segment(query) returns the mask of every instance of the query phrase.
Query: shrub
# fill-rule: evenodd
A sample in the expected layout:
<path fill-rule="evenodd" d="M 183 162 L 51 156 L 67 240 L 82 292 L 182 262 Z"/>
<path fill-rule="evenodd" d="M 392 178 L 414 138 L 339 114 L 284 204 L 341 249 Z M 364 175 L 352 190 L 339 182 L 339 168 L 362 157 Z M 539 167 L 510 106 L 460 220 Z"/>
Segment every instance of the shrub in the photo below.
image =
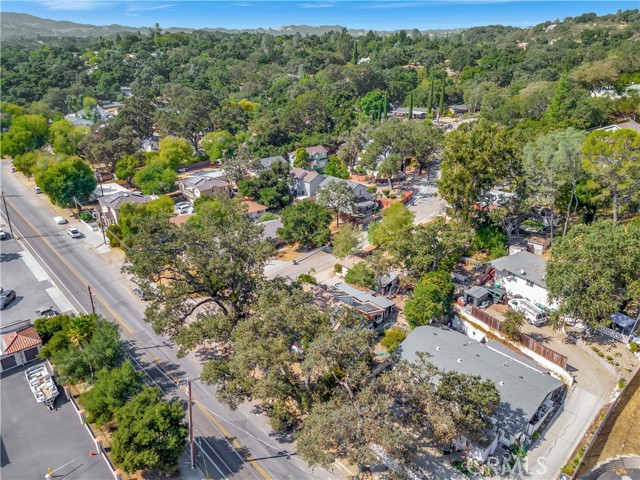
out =
<path fill-rule="evenodd" d="M 360 261 L 347 271 L 345 278 L 346 282 L 350 284 L 367 288 L 374 288 L 374 278 L 375 276 L 373 270 L 370 269 L 364 261 Z"/>
<path fill-rule="evenodd" d="M 85 222 L 90 222 L 94 220 L 94 219 L 91 213 L 87 211 L 82 211 L 80 215 L 80 219 Z"/>
<path fill-rule="evenodd" d="M 335 273 L 337 274 L 341 274 L 343 269 L 342 265 L 338 263 L 337 262 L 334 266 Z"/>
<path fill-rule="evenodd" d="M 521 329 L 525 322 L 525 318 L 523 314 L 519 312 L 512 310 L 508 310 L 505 314 L 505 319 L 501 322 L 500 327 L 500 331 L 506 335 L 510 340 L 515 341 L 519 341 L 521 337 Z"/>
<path fill-rule="evenodd" d="M 64 329 L 70 321 L 71 317 L 67 315 L 58 315 L 50 318 L 40 318 L 34 321 L 34 327 L 42 339 L 43 343 L 47 343 L 52 338 L 55 333 Z"/>
<path fill-rule="evenodd" d="M 369 186 L 371 187 L 367 187 L 367 189 L 368 193 L 375 194 L 377 189 L 376 188 L 375 186 Z"/>
<path fill-rule="evenodd" d="M 314 284 L 312 285 L 317 285 L 317 280 L 312 276 L 308 274 L 302 274 L 298 276 L 298 282 L 305 283 Z"/>
<path fill-rule="evenodd" d="M 394 352 L 406 337 L 407 335 L 405 331 L 398 328 L 391 328 L 386 331 L 384 337 L 381 341 L 382 346 L 386 349 L 388 353 Z"/>
<path fill-rule="evenodd" d="M 388 198 L 390 191 L 389 189 L 383 189 L 382 191 L 383 195 L 387 196 Z"/>
<path fill-rule="evenodd" d="M 475 234 L 472 243 L 474 249 L 487 253 L 491 259 L 499 258 L 507 253 L 506 242 L 507 238 L 500 230 L 492 226 L 486 226 L 478 229 Z"/>
<path fill-rule="evenodd" d="M 620 378 L 618 381 L 617 385 L 620 390 L 624 389 L 627 383 L 626 379 L 624 378 Z"/>
<path fill-rule="evenodd" d="M 389 198 L 392 199 L 396 199 L 397 197 L 394 193 L 390 193 L 392 194 L 389 194 Z"/>
<path fill-rule="evenodd" d="M 633 353 L 637 353 L 640 351 L 640 347 L 638 344 L 638 343 L 632 341 L 632 342 L 629 343 L 629 348 L 632 354 Z"/>
<path fill-rule="evenodd" d="M 259 219 L 259 222 L 264 222 L 268 221 L 275 220 L 279 217 L 273 213 L 271 212 L 267 212 L 263 214 L 262 214 Z"/>

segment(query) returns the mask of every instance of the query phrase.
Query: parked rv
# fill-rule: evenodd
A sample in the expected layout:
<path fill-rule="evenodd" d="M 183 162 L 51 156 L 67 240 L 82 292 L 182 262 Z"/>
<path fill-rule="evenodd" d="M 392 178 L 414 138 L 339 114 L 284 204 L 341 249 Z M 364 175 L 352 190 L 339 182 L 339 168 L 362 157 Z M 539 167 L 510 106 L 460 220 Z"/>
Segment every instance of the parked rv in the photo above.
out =
<path fill-rule="evenodd" d="M 548 317 L 547 313 L 533 304 L 523 299 L 513 299 L 508 301 L 508 306 L 513 310 L 522 313 L 530 324 L 538 326 L 544 325 L 547 321 Z"/>

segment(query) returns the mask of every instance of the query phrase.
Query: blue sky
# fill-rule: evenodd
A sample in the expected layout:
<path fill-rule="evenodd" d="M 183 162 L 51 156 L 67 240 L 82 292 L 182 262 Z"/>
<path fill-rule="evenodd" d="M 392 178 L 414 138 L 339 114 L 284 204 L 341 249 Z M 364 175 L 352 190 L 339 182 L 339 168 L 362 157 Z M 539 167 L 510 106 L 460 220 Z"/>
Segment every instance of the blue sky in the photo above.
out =
<path fill-rule="evenodd" d="M 361 28 L 378 30 L 455 28 L 494 24 L 512 25 L 522 27 L 569 16 L 576 16 L 586 12 L 595 12 L 599 14 L 614 13 L 619 9 L 639 8 L 640 2 L 636 0 L 583 1 L 463 0 L 285 0 L 268 1 L 242 0 L 227 1 L 203 0 L 196 1 L 178 0 L 25 0 L 18 1 L 3 0 L 0 9 L 4 12 L 22 12 L 46 18 L 101 25 L 116 24 L 135 26 L 152 26 L 157 22 L 162 27 L 216 27 L 235 28 L 278 27 L 284 25 L 341 25 L 351 28 Z"/>

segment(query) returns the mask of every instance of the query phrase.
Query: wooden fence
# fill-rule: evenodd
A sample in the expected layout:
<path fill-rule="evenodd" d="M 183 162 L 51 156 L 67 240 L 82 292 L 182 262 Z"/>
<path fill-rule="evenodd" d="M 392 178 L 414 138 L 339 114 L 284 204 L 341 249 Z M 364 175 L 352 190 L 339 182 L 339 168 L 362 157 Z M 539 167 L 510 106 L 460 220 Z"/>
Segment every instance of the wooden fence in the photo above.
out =
<path fill-rule="evenodd" d="M 567 357 L 557 352 L 525 334 L 521 334 L 520 343 L 525 347 L 540 355 L 544 358 L 554 363 L 564 369 L 566 369 L 567 363 Z M 490 327 L 500 332 L 501 332 L 501 322 L 496 318 L 486 312 L 475 306 L 471 306 L 471 314 L 478 319 Z"/>

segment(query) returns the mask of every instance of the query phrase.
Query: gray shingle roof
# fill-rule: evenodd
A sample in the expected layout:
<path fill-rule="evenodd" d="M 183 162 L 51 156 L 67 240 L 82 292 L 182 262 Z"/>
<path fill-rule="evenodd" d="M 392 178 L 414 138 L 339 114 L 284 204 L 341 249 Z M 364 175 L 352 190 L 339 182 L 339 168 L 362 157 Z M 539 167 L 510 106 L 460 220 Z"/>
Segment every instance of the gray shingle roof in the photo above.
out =
<path fill-rule="evenodd" d="M 379 296 L 368 293 L 358 289 L 346 283 L 342 282 L 335 285 L 335 288 L 340 291 L 345 293 L 363 303 L 369 302 L 374 304 L 384 309 L 386 309 L 395 306 L 395 303 L 383 296 Z"/>
<path fill-rule="evenodd" d="M 156 196 L 144 195 L 138 192 L 119 192 L 114 194 L 102 197 L 98 200 L 101 205 L 108 207 L 114 210 L 119 210 L 120 206 L 125 203 L 131 203 L 142 204 L 147 203 L 159 197 Z"/>
<path fill-rule="evenodd" d="M 293 178 L 306 182 L 311 182 L 317 177 L 321 175 L 316 171 L 312 171 L 303 169 L 301 168 L 295 167 L 290 170 Z"/>
<path fill-rule="evenodd" d="M 196 188 L 200 191 L 206 191 L 215 188 L 222 188 L 230 186 L 228 183 L 224 181 L 217 178 L 205 176 L 192 176 L 180 181 L 185 187 Z"/>
<path fill-rule="evenodd" d="M 559 380 L 524 365 L 530 361 L 515 352 L 501 353 L 470 338 L 456 331 L 441 327 L 423 326 L 414 329 L 399 347 L 398 351 L 403 359 L 414 363 L 418 358 L 417 352 L 425 352 L 431 356 L 426 360 L 442 370 L 476 375 L 494 382 L 501 396 L 500 405 L 495 414 L 499 426 L 516 438 L 523 431 L 547 395 L 563 385 Z"/>
<path fill-rule="evenodd" d="M 276 163 L 281 162 L 288 164 L 288 163 L 284 158 L 283 156 L 279 155 L 277 156 L 267 157 L 259 159 L 259 162 L 262 168 L 266 170 Z"/>
<path fill-rule="evenodd" d="M 545 276 L 546 272 L 546 266 L 547 262 L 539 256 L 525 251 L 521 251 L 511 255 L 505 256 L 489 262 L 489 265 L 501 271 L 505 271 L 543 287 L 546 288 Z"/>

